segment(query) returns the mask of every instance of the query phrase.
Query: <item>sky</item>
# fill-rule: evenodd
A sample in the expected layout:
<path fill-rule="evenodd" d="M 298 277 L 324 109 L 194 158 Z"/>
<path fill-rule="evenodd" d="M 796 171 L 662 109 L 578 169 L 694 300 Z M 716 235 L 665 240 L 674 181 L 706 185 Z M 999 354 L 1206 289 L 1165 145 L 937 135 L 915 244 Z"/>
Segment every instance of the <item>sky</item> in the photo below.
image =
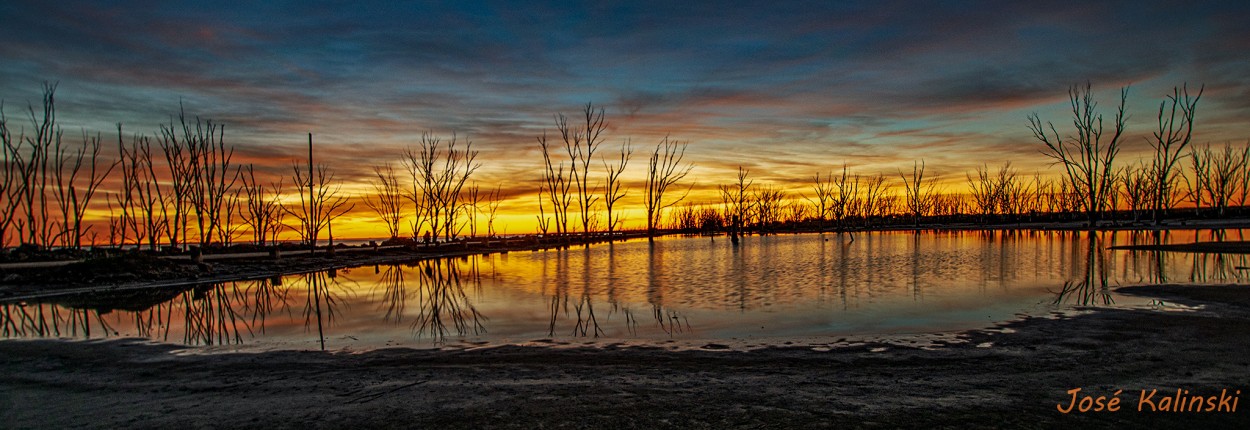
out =
<path fill-rule="evenodd" d="M 554 130 L 554 114 L 577 115 L 587 102 L 603 107 L 610 126 L 601 153 L 610 157 L 627 139 L 638 151 L 625 177 L 638 190 L 649 151 L 666 136 L 689 143 L 691 202 L 717 202 L 716 185 L 730 182 L 739 165 L 758 180 L 809 194 L 811 176 L 846 166 L 854 173 L 897 175 L 920 159 L 950 189 L 959 189 L 973 168 L 1011 161 L 1023 174 L 1054 172 L 1027 126 L 1029 113 L 1069 129 L 1067 88 L 1089 82 L 1109 118 L 1121 87 L 1130 86 L 1124 161 L 1145 154 L 1159 104 L 1174 86 L 1205 87 L 1198 111 L 1196 142 L 1245 144 L 1250 135 L 1250 7 L 1243 2 L 832 2 L 402 2 L 212 2 L 14 1 L 0 3 L 0 98 L 11 121 L 40 96 L 42 82 L 57 82 L 58 117 L 69 136 L 124 126 L 128 133 L 154 134 L 182 106 L 188 114 L 226 124 L 226 142 L 235 145 L 239 162 L 254 163 L 262 175 L 287 176 L 309 133 L 348 193 L 366 193 L 370 167 L 394 162 L 426 132 L 471 139 L 483 166 L 473 177 L 484 188 L 500 187 L 507 198 L 502 207 L 512 232 L 531 231 L 542 160 L 535 137 Z M 354 234 L 368 236 L 368 211 L 356 210 Z M 624 203 L 637 208 L 642 192 L 634 190 Z"/>

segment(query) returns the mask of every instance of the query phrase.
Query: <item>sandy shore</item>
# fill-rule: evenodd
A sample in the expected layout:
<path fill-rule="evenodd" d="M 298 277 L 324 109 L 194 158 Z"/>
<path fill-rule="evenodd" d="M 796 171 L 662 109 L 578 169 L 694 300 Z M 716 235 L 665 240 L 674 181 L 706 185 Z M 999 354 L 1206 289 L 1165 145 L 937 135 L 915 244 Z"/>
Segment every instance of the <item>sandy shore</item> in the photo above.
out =
<path fill-rule="evenodd" d="M 1192 312 L 1108 309 L 1061 319 L 1035 318 L 1006 324 L 1008 334 L 977 330 L 960 335 L 968 341 L 933 350 L 869 344 L 818 352 L 808 348 L 775 347 L 751 351 L 675 351 L 648 347 L 554 348 L 512 345 L 465 351 L 380 350 L 363 353 L 288 352 L 188 354 L 182 348 L 131 341 L 0 341 L 0 421 L 8 428 L 496 428 L 654 428 L 925 427 L 1045 428 L 1133 423 L 1170 428 L 1250 423 L 1250 405 L 1240 404 L 1236 412 L 1154 412 L 1137 410 L 1142 390 L 1160 390 L 1154 401 L 1181 389 L 1204 397 L 1241 389 L 1250 399 L 1250 289 L 1244 286 L 1179 287 L 1129 287 L 1121 292 L 1161 297 L 1165 302 L 1203 306 Z M 1120 411 L 1062 415 L 1056 407 L 1072 400 L 1067 391 L 1079 387 L 1085 392 L 1108 396 L 1122 389 Z"/>

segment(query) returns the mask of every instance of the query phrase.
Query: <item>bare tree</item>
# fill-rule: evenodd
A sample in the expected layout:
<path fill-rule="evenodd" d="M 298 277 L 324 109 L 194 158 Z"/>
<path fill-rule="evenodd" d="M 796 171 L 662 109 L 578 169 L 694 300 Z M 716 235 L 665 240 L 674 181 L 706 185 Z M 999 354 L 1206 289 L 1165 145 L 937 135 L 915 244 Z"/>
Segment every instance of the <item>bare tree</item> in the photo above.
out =
<path fill-rule="evenodd" d="M 633 154 L 633 149 L 630 141 L 626 140 L 620 149 L 618 160 L 615 164 L 609 164 L 605 159 L 603 162 L 606 173 L 606 181 L 603 200 L 606 211 L 607 221 L 606 225 L 609 236 L 619 227 L 622 221 L 620 212 L 612 213 L 616 203 L 627 195 L 627 190 L 623 190 L 621 177 Z"/>
<path fill-rule="evenodd" d="M 566 175 L 563 162 L 553 163 L 550 154 L 546 133 L 537 139 L 543 154 L 545 166 L 544 175 L 544 185 L 553 209 L 554 224 L 557 234 L 563 235 L 568 233 L 568 208 L 571 203 L 569 192 L 571 185 L 571 173 Z"/>
<path fill-rule="evenodd" d="M 17 200 L 23 214 L 15 221 L 19 235 L 18 242 L 44 246 L 51 245 L 55 222 L 49 216 L 48 188 L 53 179 L 49 174 L 56 175 L 49 160 L 55 155 L 53 147 L 59 147 L 63 133 L 56 120 L 55 101 L 55 85 L 44 82 L 41 116 L 37 115 L 33 103 L 27 106 L 28 117 L 32 128 L 32 135 L 27 135 L 24 130 L 19 136 L 16 144 L 11 145 L 9 163 L 12 163 L 16 175 L 15 179 L 24 185 L 17 187 Z"/>
<path fill-rule="evenodd" d="M 1037 113 L 1029 115 L 1030 129 L 1036 138 L 1046 145 L 1045 154 L 1063 166 L 1069 183 L 1080 200 L 1081 207 L 1085 212 L 1092 228 L 1106 207 L 1110 191 L 1115 182 L 1114 160 L 1120 149 L 1120 139 L 1124 130 L 1125 118 L 1125 104 L 1128 91 L 1127 86 L 1121 89 L 1120 103 L 1114 121 L 1114 133 L 1108 141 L 1103 140 L 1103 122 L 1102 115 L 1094 112 L 1098 104 L 1093 99 L 1090 83 L 1083 88 L 1074 86 L 1068 90 L 1075 134 L 1066 139 L 1061 138 L 1053 124 L 1047 122 L 1045 128 Z"/>
<path fill-rule="evenodd" d="M 480 164 L 475 162 L 478 152 L 472 149 L 472 141 L 464 140 L 464 149 L 459 148 L 460 142 L 455 134 L 443 144 L 444 140 L 429 133 L 424 133 L 417 148 L 407 148 L 403 161 L 413 179 L 414 185 L 410 198 L 418 208 L 418 220 L 414 227 L 414 235 L 422 220 L 429 225 L 433 237 L 438 238 L 441 234 L 446 241 L 454 240 L 464 225 L 459 223 L 459 215 L 464 212 L 466 203 L 461 192 L 465 184 Z"/>
<path fill-rule="evenodd" d="M 140 246 L 146 237 L 149 249 L 154 251 L 168 225 L 166 218 L 166 203 L 164 194 L 160 186 L 151 157 L 151 140 L 147 136 L 139 135 L 133 136 L 129 145 L 124 144 L 122 125 L 118 124 L 119 165 L 122 176 L 122 189 L 118 196 L 118 203 L 121 214 L 120 222 L 123 229 L 121 233 L 124 242 L 126 229 L 133 233 L 136 246 Z"/>
<path fill-rule="evenodd" d="M 227 147 L 224 142 L 225 127 L 210 120 L 204 121 L 197 117 L 189 123 L 184 112 L 180 112 L 179 117 L 183 133 L 190 178 L 187 196 L 190 200 L 190 207 L 194 214 L 200 247 L 208 246 L 218 234 L 217 230 L 221 228 L 227 202 L 227 197 L 231 195 L 239 177 L 239 169 L 231 164 L 233 153 L 233 147 Z"/>
<path fill-rule="evenodd" d="M 1245 152 L 1236 150 L 1227 142 L 1220 152 L 1213 152 L 1208 146 L 1203 148 L 1203 152 L 1207 154 L 1209 172 L 1205 176 L 1208 180 L 1207 188 L 1212 206 L 1217 210 L 1217 216 L 1223 217 L 1234 195 L 1241 180 L 1240 176 L 1246 163 Z"/>
<path fill-rule="evenodd" d="M 932 177 L 926 180 L 924 161 L 914 162 L 913 171 L 910 178 L 899 171 L 905 187 L 905 195 L 904 204 L 909 213 L 913 218 L 915 225 L 919 226 L 920 218 L 932 210 L 934 202 L 934 192 L 935 182 Z"/>
<path fill-rule="evenodd" d="M 1146 166 L 1140 163 L 1135 167 L 1131 165 L 1124 167 L 1119 177 L 1123 184 L 1121 188 L 1124 194 L 1124 200 L 1134 223 L 1139 222 L 1141 213 L 1149 206 L 1149 202 L 1154 200 L 1152 182 L 1153 172 Z"/>
<path fill-rule="evenodd" d="M 753 196 L 752 206 L 758 228 L 762 232 L 771 231 L 773 227 L 781 221 L 781 215 L 782 203 L 786 197 L 785 193 L 782 190 L 771 184 L 766 184 L 762 186 L 759 186 Z"/>
<path fill-rule="evenodd" d="M 829 173 L 823 181 L 819 172 L 814 176 L 814 184 L 812 189 L 815 196 L 814 208 L 818 223 L 818 229 L 823 231 L 825 222 L 829 215 L 830 210 L 834 200 L 833 174 Z"/>
<path fill-rule="evenodd" d="M 858 175 L 848 175 L 847 165 L 844 163 L 841 175 L 832 177 L 833 184 L 836 191 L 833 196 L 831 215 L 832 215 L 836 223 L 838 230 L 841 231 L 845 229 L 844 223 L 846 218 L 852 215 L 857 206 L 860 179 Z"/>
<path fill-rule="evenodd" d="M 183 127 L 176 127 L 172 116 L 168 125 L 161 125 L 160 130 L 161 134 L 158 143 L 162 150 L 170 178 L 165 229 L 168 236 L 170 246 L 176 248 L 189 242 L 189 231 L 188 227 L 192 204 L 191 191 L 197 162 L 193 161 L 189 155 L 193 137 L 189 135 L 179 136 L 178 130 L 189 131 L 190 127 L 185 124 L 185 114 L 180 110 L 179 119 Z"/>
<path fill-rule="evenodd" d="M 371 198 L 365 198 L 365 204 L 375 212 L 386 227 L 390 238 L 394 239 L 399 237 L 401 223 L 404 217 L 404 201 L 405 197 L 403 188 L 392 166 L 388 165 L 384 167 L 374 166 L 375 181 L 372 183 L 375 193 Z"/>
<path fill-rule="evenodd" d="M 467 214 L 469 230 L 470 230 L 469 236 L 476 239 L 477 225 L 477 216 L 480 211 L 480 207 L 483 197 L 480 192 L 480 186 L 475 183 L 468 190 L 465 197 L 466 203 L 463 208 Z"/>
<path fill-rule="evenodd" d="M 246 209 L 243 214 L 243 223 L 249 227 L 253 233 L 253 242 L 260 246 L 265 246 L 267 241 L 271 236 L 276 239 L 276 235 L 281 228 L 280 215 L 284 213 L 279 200 L 282 190 L 282 181 L 275 183 L 270 183 L 268 188 L 256 180 L 253 165 L 249 164 L 245 168 L 246 173 L 242 177 L 243 185 L 246 201 Z"/>
<path fill-rule="evenodd" d="M 82 145 L 78 150 L 68 153 L 66 148 L 57 143 L 55 151 L 56 198 L 62 216 L 60 234 L 62 246 L 77 249 L 82 248 L 82 240 L 88 228 L 83 223 L 89 205 L 96 192 L 116 164 L 110 162 L 107 167 L 102 166 L 99 159 L 101 144 L 100 136 L 89 137 L 84 130 Z"/>
<path fill-rule="evenodd" d="M 966 174 L 969 187 L 974 204 L 982 218 L 982 222 L 988 222 L 990 217 L 996 215 L 997 205 L 999 200 L 997 195 L 999 191 L 994 180 L 990 174 L 988 166 L 983 165 L 976 168 L 977 175 L 975 178 L 970 174 Z"/>
<path fill-rule="evenodd" d="M 1238 201 L 1237 205 L 1244 208 L 1247 203 L 1247 197 L 1250 196 L 1250 140 L 1238 150 L 1242 159 L 1246 161 L 1242 166 L 1239 176 L 1238 187 Z"/>
<path fill-rule="evenodd" d="M 536 217 L 537 219 L 538 232 L 545 237 L 548 233 L 548 231 L 551 220 L 550 218 L 546 216 L 543 201 L 543 192 L 545 188 L 545 184 L 540 181 L 540 187 L 538 195 L 539 213 Z"/>
<path fill-rule="evenodd" d="M 1191 170 L 1189 176 L 1181 172 L 1181 177 L 1186 188 L 1184 197 L 1193 204 L 1195 215 L 1200 215 L 1203 204 L 1208 201 L 1210 181 L 1210 175 L 1211 153 L 1208 151 L 1202 151 L 1195 148 L 1191 148 L 1188 157 L 1191 163 Z"/>
<path fill-rule="evenodd" d="M 583 111 L 584 121 L 574 126 L 570 126 L 566 117 L 562 113 L 556 116 L 556 126 L 560 133 L 570 160 L 570 181 L 575 183 L 578 195 L 578 204 L 581 217 L 583 235 L 587 237 L 590 233 L 591 215 L 598 198 L 589 184 L 590 165 L 593 159 L 594 153 L 602 142 L 603 138 L 602 134 L 607 128 L 603 108 L 596 110 L 592 104 L 588 103 Z"/>
<path fill-rule="evenodd" d="M 493 238 L 497 236 L 497 232 L 495 228 L 495 223 L 501 202 L 501 186 L 497 185 L 495 189 L 489 194 L 487 206 L 488 210 L 487 227 L 487 235 L 489 238 Z"/>
<path fill-rule="evenodd" d="M 23 189 L 26 183 L 22 181 L 21 172 L 18 168 L 20 137 L 16 144 L 8 127 L 7 118 L 3 110 L 3 103 L 0 102 L 0 151 L 0 170 L 0 223 L 0 250 L 8 245 L 8 232 L 14 221 L 16 212 L 20 205 L 19 197 L 24 191 Z"/>
<path fill-rule="evenodd" d="M 883 173 L 866 179 L 863 187 L 864 191 L 863 196 L 863 214 L 865 227 L 869 226 L 872 218 L 878 216 L 884 216 L 891 210 L 882 204 L 884 196 L 886 177 Z"/>
<path fill-rule="evenodd" d="M 748 171 L 741 166 L 738 166 L 736 181 L 733 185 L 723 185 L 719 186 L 726 209 L 726 220 L 729 224 L 731 243 L 736 246 L 739 241 L 739 237 L 742 233 L 742 228 L 748 216 L 749 208 L 747 200 L 753 180 L 748 180 Z"/>
<path fill-rule="evenodd" d="M 647 227 L 649 240 L 654 241 L 655 230 L 663 210 L 678 203 L 688 195 L 689 189 L 680 197 L 670 202 L 665 202 L 664 197 L 669 188 L 685 177 L 694 168 L 692 164 L 682 165 L 687 143 L 671 140 L 667 135 L 657 146 L 649 160 L 644 199 L 647 215 Z"/>
<path fill-rule="evenodd" d="M 1165 212 L 1170 209 L 1174 201 L 1173 188 L 1177 178 L 1175 170 L 1182 153 L 1191 142 L 1197 103 L 1200 99 L 1205 86 L 1200 87 L 1197 95 L 1191 98 L 1186 85 L 1180 88 L 1174 87 L 1172 94 L 1160 104 L 1157 120 L 1157 128 L 1150 143 L 1155 151 L 1152 167 L 1152 182 L 1154 186 L 1152 199 L 1153 219 L 1156 224 L 1160 223 Z"/>
<path fill-rule="evenodd" d="M 1010 161 L 1008 161 L 999 169 L 995 179 L 994 186 L 996 190 L 998 212 L 1004 215 L 1013 217 L 1019 214 L 1023 211 L 1024 202 L 1029 196 L 1029 189 L 1019 181 L 1016 170 L 1012 168 Z"/>
<path fill-rule="evenodd" d="M 309 146 L 308 163 L 306 169 L 296 162 L 293 167 L 293 183 L 302 190 L 299 194 L 300 206 L 296 208 L 282 207 L 286 212 L 298 220 L 298 232 L 303 242 L 315 250 L 322 230 L 330 231 L 330 246 L 333 250 L 332 221 L 351 210 L 355 205 L 347 205 L 348 198 L 338 195 L 342 185 L 333 185 L 334 177 L 325 164 L 313 164 L 312 134 L 309 132 Z"/>

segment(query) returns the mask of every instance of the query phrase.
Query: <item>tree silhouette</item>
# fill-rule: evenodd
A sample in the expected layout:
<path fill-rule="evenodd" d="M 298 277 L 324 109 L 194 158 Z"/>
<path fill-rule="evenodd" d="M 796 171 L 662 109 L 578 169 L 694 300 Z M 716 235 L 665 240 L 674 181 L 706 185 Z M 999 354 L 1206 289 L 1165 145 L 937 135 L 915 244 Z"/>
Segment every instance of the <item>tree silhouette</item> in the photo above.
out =
<path fill-rule="evenodd" d="M 678 203 L 688 195 L 689 189 L 680 198 L 666 203 L 664 197 L 669 188 L 685 177 L 694 168 L 692 164 L 681 165 L 688 143 L 671 140 L 667 135 L 657 146 L 649 159 L 644 200 L 646 209 L 648 238 L 652 241 L 663 210 Z"/>
<path fill-rule="evenodd" d="M 1029 114 L 1030 128 L 1035 138 L 1044 143 L 1047 149 L 1044 154 L 1063 166 L 1067 182 L 1089 220 L 1091 228 L 1107 206 L 1111 190 L 1116 181 L 1113 163 L 1120 150 L 1120 139 L 1123 134 L 1125 122 L 1125 105 L 1128 87 L 1121 88 L 1120 102 L 1114 120 L 1114 133 L 1109 140 L 1103 141 L 1103 116 L 1095 112 L 1097 104 L 1093 99 L 1090 85 L 1088 82 L 1084 87 L 1074 86 L 1068 91 L 1075 132 L 1068 139 L 1061 138 L 1053 123 L 1046 122 L 1045 128 L 1037 113 Z"/>

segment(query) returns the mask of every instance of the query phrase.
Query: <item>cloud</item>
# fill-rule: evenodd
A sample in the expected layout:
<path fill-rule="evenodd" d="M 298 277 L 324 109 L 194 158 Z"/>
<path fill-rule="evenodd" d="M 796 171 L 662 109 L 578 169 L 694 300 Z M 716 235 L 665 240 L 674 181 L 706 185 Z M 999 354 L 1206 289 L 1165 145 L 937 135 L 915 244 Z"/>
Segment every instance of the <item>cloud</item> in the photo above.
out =
<path fill-rule="evenodd" d="M 7 24 L 0 28 L 0 94 L 9 109 L 36 97 L 41 80 L 61 81 L 62 119 L 74 128 L 109 130 L 119 121 L 130 131 L 153 135 L 182 104 L 190 113 L 223 122 L 242 162 L 262 164 L 266 174 L 284 175 L 310 132 L 344 179 L 365 180 L 372 166 L 392 162 L 424 132 L 465 135 L 481 150 L 483 184 L 504 183 L 510 195 L 525 200 L 540 162 L 534 138 L 552 127 L 552 115 L 577 113 L 587 101 L 605 107 L 611 124 L 608 148 L 630 139 L 642 154 L 665 136 L 690 142 L 689 159 L 696 164 L 699 184 L 729 180 L 740 164 L 770 181 L 789 183 L 846 163 L 862 172 L 894 171 L 924 157 L 935 170 L 959 172 L 978 160 L 994 164 L 1007 159 L 1039 160 L 1024 128 L 1024 114 L 1035 111 L 1059 123 L 1069 85 L 1090 81 L 1100 92 L 1133 83 L 1129 107 L 1134 127 L 1148 127 L 1153 107 L 1170 87 L 1185 82 L 1208 85 L 1200 113 L 1201 139 L 1244 139 L 1250 107 L 1250 63 L 1244 55 L 1250 45 L 1250 7 L 1238 2 L 1073 2 L 811 3 L 629 2 L 609 5 L 533 1 L 520 8 L 509 2 L 370 4 L 347 8 L 320 2 L 272 2 L 224 5 L 188 2 L 161 2 L 141 5 L 72 1 L 47 2 L 17 1 L 0 5 Z M 637 155 L 628 178 L 639 179 L 645 159 Z M 1020 167 L 1034 167 L 1041 161 L 1020 161 Z"/>

